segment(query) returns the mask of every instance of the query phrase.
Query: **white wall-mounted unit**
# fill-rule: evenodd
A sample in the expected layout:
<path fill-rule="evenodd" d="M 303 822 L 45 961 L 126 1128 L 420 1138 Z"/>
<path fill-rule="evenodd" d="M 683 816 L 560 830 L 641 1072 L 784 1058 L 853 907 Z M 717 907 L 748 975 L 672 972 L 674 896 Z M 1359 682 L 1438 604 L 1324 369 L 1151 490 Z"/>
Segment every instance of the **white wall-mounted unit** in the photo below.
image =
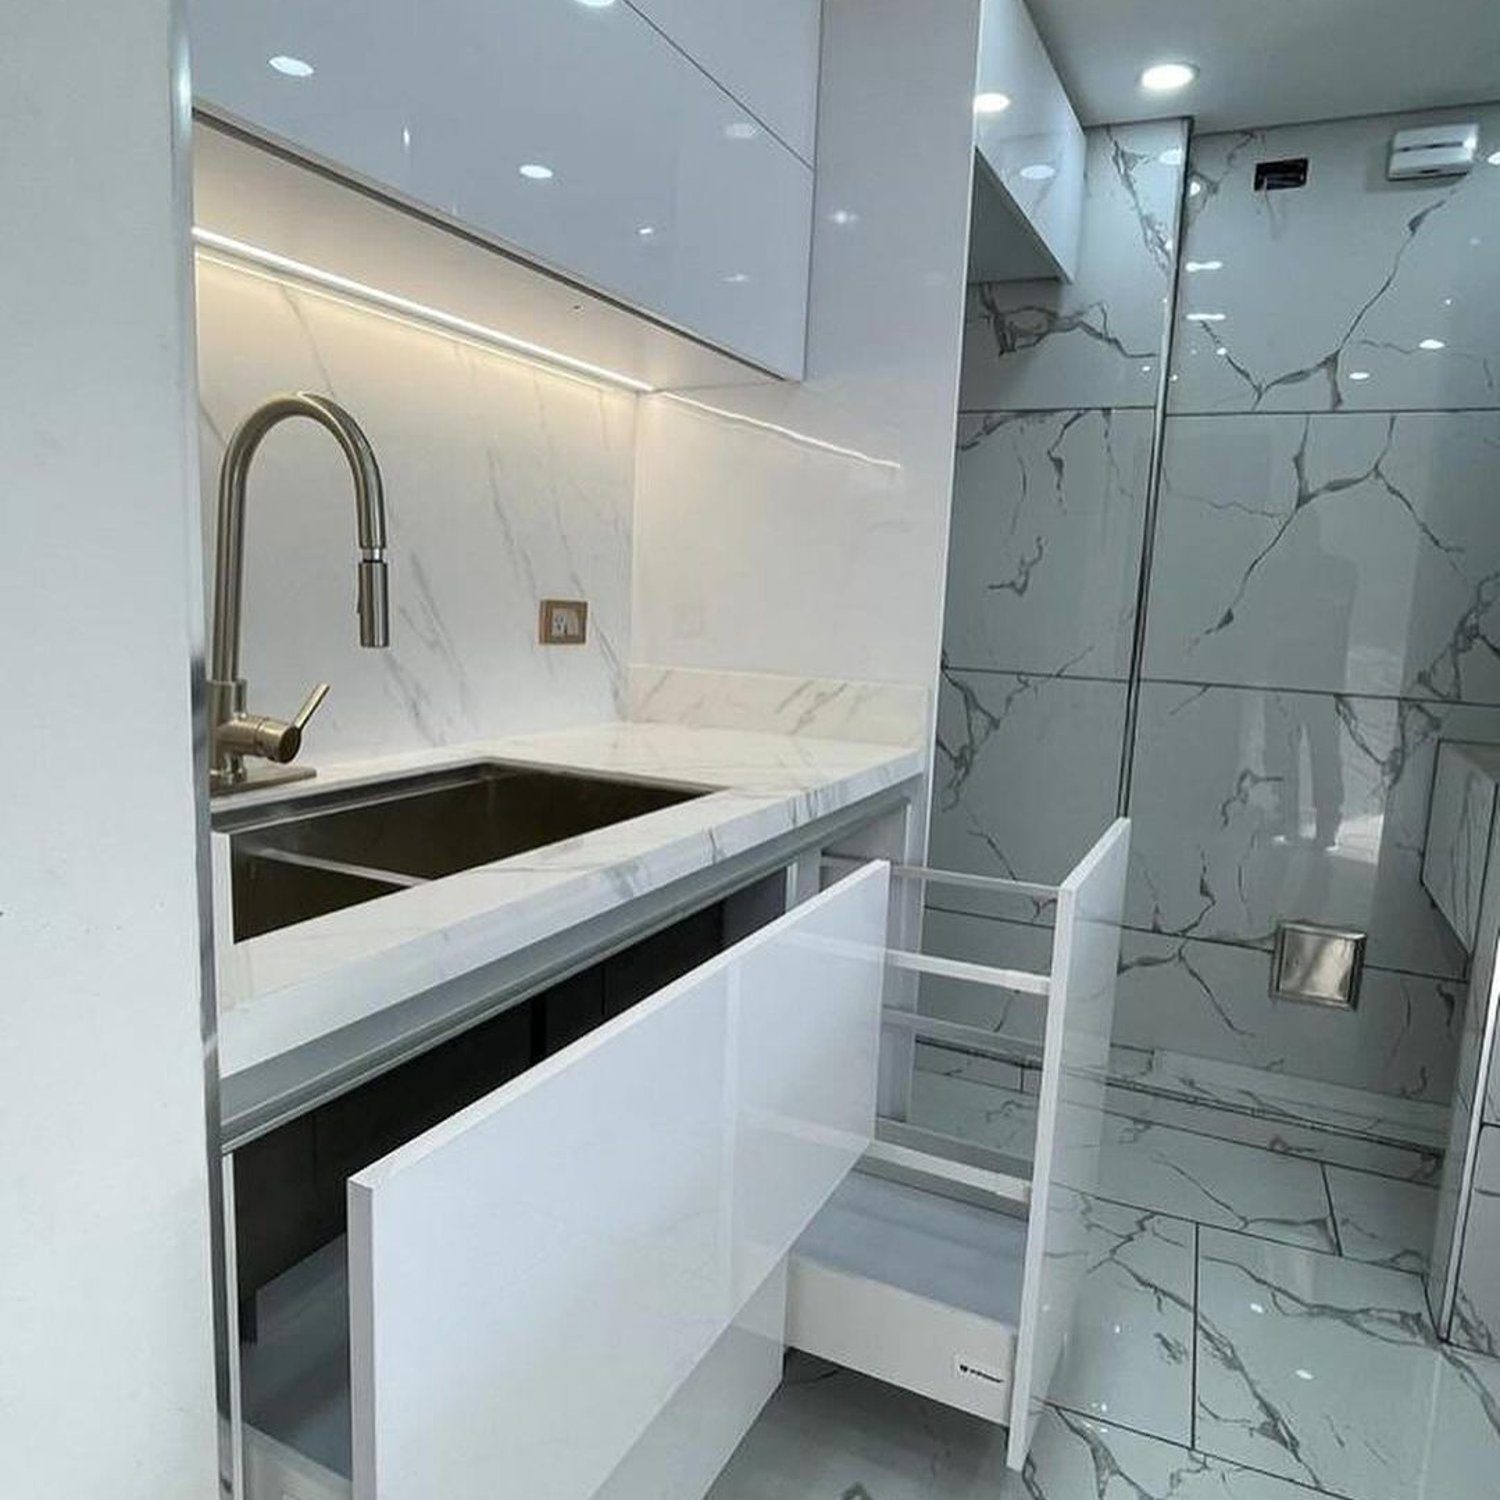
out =
<path fill-rule="evenodd" d="M 799 901 L 820 843 L 797 857 L 783 886 L 792 908 L 589 1034 L 358 1172 L 348 1181 L 349 1235 L 286 1271 L 257 1295 L 258 1330 L 243 1359 L 248 1500 L 478 1500 L 499 1493 L 577 1500 L 699 1500 L 778 1382 L 782 1345 L 792 1342 L 1009 1426 L 1009 1463 L 1020 1468 L 1071 1321 L 1085 1259 L 1077 1254 L 1083 1196 L 1096 1187 L 1129 823 L 1119 820 L 1058 888 L 1052 966 L 1044 975 L 956 964 L 893 944 L 901 908 L 890 883 L 952 879 L 830 849 L 828 864 L 855 868 L 820 893 Z M 879 1115 L 877 1076 L 928 1025 L 906 980 L 925 972 L 1021 992 L 1047 1010 L 1035 1156 L 1015 1163 Z"/>
<path fill-rule="evenodd" d="M 200 108 L 379 192 L 779 375 L 799 377 L 803 366 L 813 179 L 812 167 L 633 6 L 510 0 L 498 6 L 471 0 L 373 0 L 353 19 L 343 6 L 282 0 L 249 7 L 230 0 L 190 0 L 194 93 Z"/>
<path fill-rule="evenodd" d="M 1026 279 L 1045 274 L 1071 280 L 1077 268 L 1084 188 L 1085 140 L 1073 108 L 1023 0 L 983 0 L 975 109 L 976 170 L 970 272 L 971 281 Z"/>
<path fill-rule="evenodd" d="M 1466 175 L 1472 168 L 1476 158 L 1479 134 L 1477 121 L 1458 121 L 1439 125 L 1398 131 L 1393 138 L 1387 176 L 1392 180 Z"/>

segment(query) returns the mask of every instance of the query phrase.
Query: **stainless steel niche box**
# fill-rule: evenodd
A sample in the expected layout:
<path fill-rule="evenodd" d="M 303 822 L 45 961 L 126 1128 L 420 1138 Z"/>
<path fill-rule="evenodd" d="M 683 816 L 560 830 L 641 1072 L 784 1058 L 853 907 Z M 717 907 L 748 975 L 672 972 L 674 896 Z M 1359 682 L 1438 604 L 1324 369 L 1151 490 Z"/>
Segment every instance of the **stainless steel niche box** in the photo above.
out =
<path fill-rule="evenodd" d="M 1366 937 L 1365 933 L 1302 922 L 1284 922 L 1278 925 L 1272 969 L 1271 994 L 1275 998 L 1353 1010 L 1357 1006 Z"/>

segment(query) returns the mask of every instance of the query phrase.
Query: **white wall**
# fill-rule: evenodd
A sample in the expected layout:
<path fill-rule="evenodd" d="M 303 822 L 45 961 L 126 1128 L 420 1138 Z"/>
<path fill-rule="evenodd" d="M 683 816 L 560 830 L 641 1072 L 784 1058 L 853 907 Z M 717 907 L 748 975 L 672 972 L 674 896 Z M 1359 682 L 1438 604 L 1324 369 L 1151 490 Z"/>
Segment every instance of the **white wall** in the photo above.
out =
<path fill-rule="evenodd" d="M 972 151 L 972 107 L 979 11 L 977 0 L 936 7 L 895 0 L 829 0 L 824 15 L 816 203 L 807 380 L 799 385 L 692 393 L 738 421 L 662 396 L 642 397 L 638 439 L 632 661 L 659 694 L 662 668 L 691 669 L 699 687 L 713 675 L 759 672 L 800 680 L 857 681 L 926 691 L 937 677 L 951 486 Z M 817 732 L 815 713 L 801 727 Z"/>
<path fill-rule="evenodd" d="M 8 721 L 0 743 L 0 1423 L 0 1491 L 9 1499 L 203 1500 L 217 1490 L 189 662 L 199 637 L 182 152 L 186 93 L 175 8 L 165 0 L 81 0 L 76 5 L 9 5 L 0 74 L 5 123 L 0 182 L 7 229 L 0 238 L 0 528 L 0 670 Z"/>
<path fill-rule="evenodd" d="M 630 623 L 631 516 L 636 400 L 629 393 L 560 375 L 456 339 L 227 266 L 201 262 L 197 271 L 202 492 L 214 496 L 225 441 L 235 425 L 268 396 L 285 389 L 309 389 L 335 396 L 365 428 L 383 472 L 390 543 L 391 646 L 385 650 L 360 649 L 354 613 L 355 512 L 348 468 L 331 436 L 310 422 L 291 422 L 270 435 L 254 460 L 247 507 L 242 669 L 253 710 L 288 717 L 317 679 L 334 688 L 310 727 L 302 758 L 310 764 L 622 716 Z M 542 647 L 536 638 L 541 597 L 584 597 L 590 604 L 589 641 L 582 647 Z M 203 535 L 211 558 L 216 518 L 208 506 Z"/>

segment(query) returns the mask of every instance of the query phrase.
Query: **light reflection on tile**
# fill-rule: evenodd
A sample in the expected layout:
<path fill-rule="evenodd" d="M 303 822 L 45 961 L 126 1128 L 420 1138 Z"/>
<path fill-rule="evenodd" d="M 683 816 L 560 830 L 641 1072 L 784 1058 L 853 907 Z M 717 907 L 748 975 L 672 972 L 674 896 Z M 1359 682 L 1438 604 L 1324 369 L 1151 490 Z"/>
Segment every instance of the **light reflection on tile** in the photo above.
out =
<path fill-rule="evenodd" d="M 1082 1244 L 1087 1270 L 1081 1282 L 1068 1342 L 1049 1395 L 1060 1405 L 1185 1445 L 1191 1439 L 1194 1226 L 1184 1221 L 1100 1201 L 1085 1205 Z"/>
<path fill-rule="evenodd" d="M 1188 261 L 1221 261 L 1214 273 L 1188 277 L 1181 313 L 1223 313 L 1222 322 L 1184 322 L 1174 351 L 1173 411 L 1400 409 L 1500 406 L 1500 304 L 1492 294 L 1493 225 L 1500 220 L 1500 174 L 1481 165 L 1464 177 L 1390 183 L 1383 173 L 1393 131 L 1458 119 L 1478 121 L 1483 139 L 1500 136 L 1500 108 L 1490 105 L 1409 116 L 1365 118 L 1196 137 L 1188 164 L 1201 189 L 1189 199 L 1183 254 Z M 1254 168 L 1261 161 L 1306 156 L 1310 162 L 1308 185 L 1296 192 L 1254 192 Z"/>

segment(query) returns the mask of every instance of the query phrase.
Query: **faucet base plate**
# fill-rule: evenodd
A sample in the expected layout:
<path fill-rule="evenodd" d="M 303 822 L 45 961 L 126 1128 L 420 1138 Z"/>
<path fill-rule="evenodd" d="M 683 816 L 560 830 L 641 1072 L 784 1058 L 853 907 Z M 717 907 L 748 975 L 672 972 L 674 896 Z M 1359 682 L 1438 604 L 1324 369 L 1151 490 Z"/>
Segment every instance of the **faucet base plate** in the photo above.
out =
<path fill-rule="evenodd" d="M 298 765 L 267 765 L 256 766 L 246 772 L 242 779 L 231 783 L 221 781 L 215 772 L 210 772 L 210 791 L 213 798 L 223 797 L 314 778 L 316 774 L 315 768 Z"/>

